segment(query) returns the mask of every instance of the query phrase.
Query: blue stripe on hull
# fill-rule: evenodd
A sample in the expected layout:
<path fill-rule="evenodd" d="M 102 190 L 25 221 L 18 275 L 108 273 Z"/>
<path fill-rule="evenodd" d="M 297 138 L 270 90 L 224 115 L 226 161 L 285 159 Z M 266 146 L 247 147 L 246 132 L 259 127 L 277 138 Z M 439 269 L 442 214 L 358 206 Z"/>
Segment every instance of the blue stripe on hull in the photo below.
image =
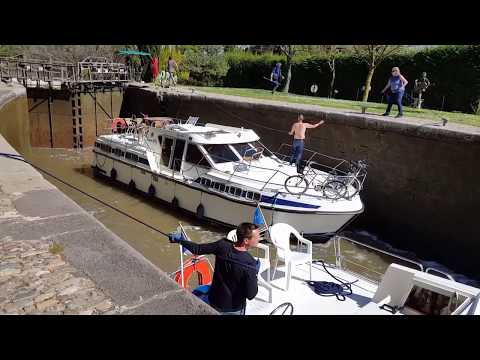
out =
<path fill-rule="evenodd" d="M 281 205 L 300 208 L 318 209 L 320 206 L 296 202 L 288 200 L 281 199 L 273 197 L 262 195 L 261 200 L 261 202 L 265 202 L 266 203 L 271 204 L 275 203 L 275 205 Z"/>

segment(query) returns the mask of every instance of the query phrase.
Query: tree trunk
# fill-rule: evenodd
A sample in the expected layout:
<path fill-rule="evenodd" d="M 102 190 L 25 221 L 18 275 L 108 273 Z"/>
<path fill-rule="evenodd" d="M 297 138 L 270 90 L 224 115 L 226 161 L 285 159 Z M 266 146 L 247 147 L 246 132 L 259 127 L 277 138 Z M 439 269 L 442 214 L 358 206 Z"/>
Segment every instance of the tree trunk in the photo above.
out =
<path fill-rule="evenodd" d="M 331 98 L 333 97 L 334 85 L 336 73 L 335 70 L 335 60 L 333 60 L 332 65 L 330 68 L 331 70 L 332 75 L 330 85 L 329 94 L 329 98 Z"/>
<path fill-rule="evenodd" d="M 366 80 L 365 84 L 365 88 L 362 100 L 363 102 L 367 102 L 368 100 L 368 96 L 369 96 L 371 80 L 372 80 L 375 69 L 375 67 L 371 67 L 369 70 Z"/>
<path fill-rule="evenodd" d="M 287 73 L 286 82 L 282 92 L 288 93 L 289 91 L 290 82 L 291 78 L 292 58 L 291 57 L 287 57 Z"/>

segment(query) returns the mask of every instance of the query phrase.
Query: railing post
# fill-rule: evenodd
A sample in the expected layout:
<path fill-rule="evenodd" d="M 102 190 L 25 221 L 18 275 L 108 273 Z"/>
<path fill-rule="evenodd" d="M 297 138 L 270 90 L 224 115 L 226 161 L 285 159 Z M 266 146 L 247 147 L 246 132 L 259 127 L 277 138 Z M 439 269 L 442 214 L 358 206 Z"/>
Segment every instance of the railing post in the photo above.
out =
<path fill-rule="evenodd" d="M 336 243 L 335 250 L 335 262 L 336 266 L 338 269 L 342 269 L 341 255 L 340 238 L 338 235 L 335 235 L 335 239 L 334 244 Z"/>

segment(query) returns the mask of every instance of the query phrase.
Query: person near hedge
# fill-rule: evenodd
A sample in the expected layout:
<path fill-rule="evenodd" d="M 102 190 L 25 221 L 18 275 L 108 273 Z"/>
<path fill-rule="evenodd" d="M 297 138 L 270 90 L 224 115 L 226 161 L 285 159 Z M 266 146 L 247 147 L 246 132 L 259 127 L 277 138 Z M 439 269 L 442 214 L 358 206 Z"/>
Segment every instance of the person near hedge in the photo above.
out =
<path fill-rule="evenodd" d="M 399 67 L 392 67 L 392 75 L 389 79 L 385 87 L 381 92 L 382 94 L 389 90 L 387 94 L 388 103 L 387 108 L 383 116 L 388 116 L 394 103 L 398 106 L 398 113 L 396 117 L 398 118 L 403 116 L 403 112 L 402 99 L 405 92 L 405 88 L 408 83 L 407 79 L 401 75 Z"/>
<path fill-rule="evenodd" d="M 284 77 L 281 72 L 281 64 L 279 61 L 272 70 L 270 80 L 274 83 L 274 87 L 272 91 L 272 95 L 280 85 L 280 81 L 285 78 Z"/>
<path fill-rule="evenodd" d="M 170 79 L 168 80 L 173 81 L 175 73 L 175 72 L 178 68 L 178 66 L 174 59 L 173 60 L 172 56 L 169 56 L 166 67 L 167 75 L 167 79 Z"/>

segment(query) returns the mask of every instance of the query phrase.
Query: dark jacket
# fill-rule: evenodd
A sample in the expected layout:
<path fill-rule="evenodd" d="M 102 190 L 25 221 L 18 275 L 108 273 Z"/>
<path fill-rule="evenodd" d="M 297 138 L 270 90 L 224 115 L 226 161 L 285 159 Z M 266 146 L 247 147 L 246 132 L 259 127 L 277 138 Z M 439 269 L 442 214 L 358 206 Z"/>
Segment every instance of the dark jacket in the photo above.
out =
<path fill-rule="evenodd" d="M 188 241 L 180 241 L 180 244 L 194 254 L 198 255 L 207 254 L 213 254 L 216 256 L 214 273 L 209 295 L 209 304 L 221 312 L 232 311 L 237 311 L 243 309 L 246 305 L 246 299 L 252 300 L 258 292 L 257 275 L 255 270 L 256 264 L 255 260 L 252 255 L 245 251 L 239 251 L 234 248 L 234 244 L 230 241 L 226 239 L 222 239 L 212 243 L 202 244 L 198 244 Z"/>

